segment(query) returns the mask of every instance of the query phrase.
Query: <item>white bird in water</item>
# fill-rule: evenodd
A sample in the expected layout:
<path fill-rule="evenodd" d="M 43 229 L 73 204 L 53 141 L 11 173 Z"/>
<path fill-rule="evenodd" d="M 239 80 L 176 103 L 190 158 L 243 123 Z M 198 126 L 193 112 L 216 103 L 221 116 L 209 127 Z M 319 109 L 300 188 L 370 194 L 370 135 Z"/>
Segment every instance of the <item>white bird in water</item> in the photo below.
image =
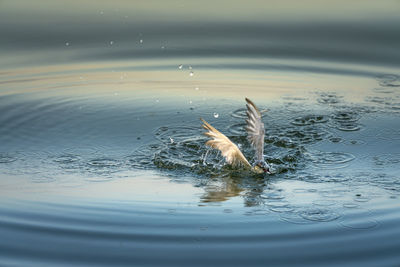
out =
<path fill-rule="evenodd" d="M 246 124 L 247 137 L 252 146 L 255 150 L 255 161 L 253 165 L 251 165 L 236 144 L 235 144 L 227 137 L 201 118 L 204 128 L 209 131 L 203 133 L 211 139 L 204 144 L 213 148 L 220 150 L 227 163 L 235 167 L 244 167 L 251 170 L 256 173 L 266 173 L 271 174 L 269 165 L 265 162 L 263 153 L 264 147 L 264 138 L 265 132 L 264 125 L 261 119 L 261 113 L 253 102 L 247 98 L 244 99 L 246 100 L 247 114 Z"/>

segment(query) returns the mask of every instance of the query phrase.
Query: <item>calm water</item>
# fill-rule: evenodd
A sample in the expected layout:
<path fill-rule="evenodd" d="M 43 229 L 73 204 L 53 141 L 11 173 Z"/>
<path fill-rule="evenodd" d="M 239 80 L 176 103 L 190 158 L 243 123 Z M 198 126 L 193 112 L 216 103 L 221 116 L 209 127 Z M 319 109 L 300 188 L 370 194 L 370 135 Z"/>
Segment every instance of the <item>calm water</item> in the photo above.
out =
<path fill-rule="evenodd" d="M 295 1 L 259 3 L 209 2 L 152 1 L 143 3 L 88 1 L 83 3 L 0 1 L 0 266 L 7 266 L 162 266 L 279 266 L 283 265 L 348 266 L 399 266 L 400 262 L 400 43 L 400 1 L 365 1 L 361 3 L 307 1 L 301 5 Z M 207 149 L 199 117 L 204 118 L 239 145 L 249 160 L 253 154 L 245 135 L 245 96 L 251 99 L 262 109 L 268 109 L 263 118 L 266 127 L 265 148 L 266 159 L 273 166 L 274 174 L 264 177 L 229 168 L 216 151 Z"/>

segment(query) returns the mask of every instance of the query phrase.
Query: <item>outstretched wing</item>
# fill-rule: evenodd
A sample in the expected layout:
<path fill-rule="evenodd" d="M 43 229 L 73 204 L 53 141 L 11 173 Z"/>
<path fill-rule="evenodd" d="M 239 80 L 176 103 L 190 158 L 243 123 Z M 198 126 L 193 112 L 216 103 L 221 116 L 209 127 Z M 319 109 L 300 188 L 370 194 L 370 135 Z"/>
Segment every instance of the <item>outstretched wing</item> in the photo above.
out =
<path fill-rule="evenodd" d="M 256 160 L 264 160 L 263 154 L 264 144 L 264 138 L 265 132 L 264 125 L 261 119 L 261 113 L 253 102 L 247 98 L 245 98 L 246 102 L 247 110 L 246 128 L 245 126 L 248 136 L 248 139 L 256 152 L 255 156 Z"/>
<path fill-rule="evenodd" d="M 203 133 L 212 139 L 206 142 L 206 145 L 216 149 L 220 150 L 225 159 L 227 163 L 233 166 L 239 166 L 243 165 L 244 166 L 251 167 L 251 166 L 245 157 L 239 149 L 230 139 L 220 132 L 213 127 L 208 123 L 202 119 L 200 120 L 204 123 L 202 127 L 209 131 Z"/>

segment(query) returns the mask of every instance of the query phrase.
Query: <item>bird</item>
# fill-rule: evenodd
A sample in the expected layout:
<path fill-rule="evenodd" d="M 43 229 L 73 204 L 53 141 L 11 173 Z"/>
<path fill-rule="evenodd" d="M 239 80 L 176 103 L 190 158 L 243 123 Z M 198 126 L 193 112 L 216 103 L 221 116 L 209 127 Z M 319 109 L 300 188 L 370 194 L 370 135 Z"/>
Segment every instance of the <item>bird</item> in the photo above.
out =
<path fill-rule="evenodd" d="M 270 167 L 264 158 L 264 139 L 265 131 L 264 124 L 262 121 L 262 114 L 254 103 L 249 98 L 245 98 L 247 110 L 246 112 L 247 116 L 245 129 L 247 133 L 247 138 L 255 151 L 254 163 L 252 166 L 240 150 L 237 145 L 233 143 L 230 139 L 208 123 L 204 119 L 200 118 L 203 123 L 203 128 L 207 130 L 204 134 L 211 139 L 204 144 L 207 146 L 219 150 L 227 163 L 234 167 L 249 169 L 255 173 L 260 174 L 271 174 Z"/>

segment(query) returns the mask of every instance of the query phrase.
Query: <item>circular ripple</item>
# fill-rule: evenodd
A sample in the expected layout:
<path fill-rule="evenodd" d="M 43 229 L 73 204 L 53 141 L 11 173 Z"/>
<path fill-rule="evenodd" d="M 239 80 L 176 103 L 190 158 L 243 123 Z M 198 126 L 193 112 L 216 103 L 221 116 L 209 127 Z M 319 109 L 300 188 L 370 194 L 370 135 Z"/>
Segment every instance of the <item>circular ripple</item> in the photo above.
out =
<path fill-rule="evenodd" d="M 354 198 L 354 201 L 359 202 L 367 202 L 371 199 L 368 197 L 360 195 L 356 195 Z"/>
<path fill-rule="evenodd" d="M 43 174 L 39 176 L 35 176 L 31 178 L 31 181 L 34 183 L 50 183 L 56 181 L 56 178 L 54 176 L 44 175 Z"/>
<path fill-rule="evenodd" d="M 329 141 L 333 143 L 342 143 L 343 141 L 343 139 L 341 137 L 333 136 L 329 138 Z"/>
<path fill-rule="evenodd" d="M 375 92 L 383 94 L 391 94 L 395 92 L 393 89 L 393 88 L 384 87 L 381 87 L 377 88 L 373 88 L 372 90 Z"/>
<path fill-rule="evenodd" d="M 273 211 L 274 212 L 282 213 L 286 213 L 294 211 L 294 207 L 292 207 L 288 205 L 286 206 L 268 206 L 269 210 Z"/>
<path fill-rule="evenodd" d="M 340 223 L 343 227 L 349 228 L 352 229 L 357 229 L 361 230 L 366 229 L 370 229 L 375 227 L 379 224 L 378 223 L 376 220 L 368 219 L 352 219 L 350 220 L 346 220 Z"/>
<path fill-rule="evenodd" d="M 349 153 L 339 152 L 327 152 L 317 151 L 315 152 L 307 155 L 309 156 L 312 163 L 316 166 L 322 168 L 341 168 L 345 167 L 345 164 L 355 159 L 355 156 Z"/>
<path fill-rule="evenodd" d="M 359 205 L 355 203 L 347 202 L 348 203 L 343 203 L 343 207 L 351 209 L 355 208 L 359 208 L 360 207 Z"/>
<path fill-rule="evenodd" d="M 97 159 L 93 159 L 88 162 L 88 165 L 95 168 L 114 168 L 120 166 L 121 166 L 121 162 L 119 162 L 113 159 L 109 158 L 95 158 Z"/>
<path fill-rule="evenodd" d="M 339 122 L 336 128 L 339 130 L 344 131 L 357 131 L 361 129 L 361 125 L 356 122 Z"/>
<path fill-rule="evenodd" d="M 328 138 L 332 135 L 331 133 L 321 128 L 314 125 L 310 126 L 306 126 L 301 128 L 295 127 L 297 128 L 287 127 L 277 129 L 277 133 L 271 133 L 280 137 L 290 138 L 290 140 L 294 143 L 307 144 L 319 142 Z"/>
<path fill-rule="evenodd" d="M 340 215 L 328 209 L 318 208 L 313 208 L 309 209 L 306 209 L 299 212 L 299 215 L 303 218 L 307 220 L 321 222 L 325 222 L 332 221 L 337 219 L 341 216 Z"/>
<path fill-rule="evenodd" d="M 313 204 L 319 206 L 332 206 L 336 204 L 336 201 L 332 200 L 320 199 L 321 200 L 317 200 L 313 201 Z"/>
<path fill-rule="evenodd" d="M 86 171 L 87 171 L 92 174 L 104 176 L 104 175 L 108 175 L 115 172 L 122 166 L 122 162 L 120 162 L 114 159 L 110 158 L 96 158 L 89 160 L 86 164 Z M 90 177 L 93 181 L 98 180 L 108 179 L 109 178 L 99 177 Z"/>
<path fill-rule="evenodd" d="M 341 189 L 328 189 L 326 190 L 321 190 L 320 193 L 323 197 L 330 198 L 340 198 L 344 196 L 346 191 Z"/>
<path fill-rule="evenodd" d="M 322 93 L 317 100 L 320 104 L 325 104 L 329 105 L 336 104 L 340 102 L 340 98 L 343 98 L 340 96 L 338 96 L 334 93 Z"/>
<path fill-rule="evenodd" d="M 241 109 L 238 109 L 232 112 L 231 115 L 231 116 L 235 118 L 246 119 L 247 117 L 246 111 L 248 111 L 244 108 L 239 108 Z"/>
<path fill-rule="evenodd" d="M 366 142 L 362 140 L 350 140 L 346 142 L 346 144 L 353 145 L 362 145 L 366 144 Z"/>
<path fill-rule="evenodd" d="M 284 197 L 281 193 L 277 192 L 268 192 L 264 193 L 261 197 L 265 199 L 276 200 L 280 199 L 284 199 Z"/>
<path fill-rule="evenodd" d="M 92 155 L 98 153 L 98 149 L 97 149 L 93 147 L 75 147 L 73 148 L 69 148 L 64 150 L 65 154 L 70 155 Z"/>
<path fill-rule="evenodd" d="M 287 137 L 280 137 L 272 136 L 269 136 L 265 137 L 265 143 L 270 144 L 272 144 L 277 147 L 288 148 L 296 148 L 297 146 L 296 144 L 291 138 Z"/>
<path fill-rule="evenodd" d="M 81 160 L 81 157 L 77 155 L 71 154 L 62 154 L 64 155 L 57 156 L 52 160 L 55 162 L 61 164 L 72 164 L 77 162 Z"/>
<path fill-rule="evenodd" d="M 305 116 L 297 117 L 291 122 L 293 125 L 300 126 L 312 125 L 318 123 L 324 123 L 328 121 L 328 117 L 324 115 L 307 115 Z"/>
<path fill-rule="evenodd" d="M 301 188 L 297 188 L 292 190 L 294 191 L 292 192 L 297 193 L 309 193 L 308 189 Z"/>
<path fill-rule="evenodd" d="M 246 131 L 245 128 L 246 124 L 244 123 L 238 123 L 233 125 L 228 128 L 229 132 L 233 134 L 233 135 L 242 136 L 246 135 Z"/>
<path fill-rule="evenodd" d="M 280 219 L 286 222 L 297 224 L 308 224 L 315 223 L 315 221 L 308 220 L 302 217 L 297 213 L 293 212 L 288 212 L 284 213 L 280 213 Z"/>
<path fill-rule="evenodd" d="M 276 200 L 270 200 L 265 204 L 269 207 L 285 207 L 289 205 L 289 202 L 284 200 L 278 199 Z"/>
<path fill-rule="evenodd" d="M 400 87 L 400 76 L 393 74 L 387 74 L 377 77 L 377 79 L 380 85 L 384 87 Z"/>
<path fill-rule="evenodd" d="M 383 154 L 375 156 L 373 158 L 374 163 L 379 166 L 396 165 L 400 164 L 400 154 L 398 153 L 394 153 L 390 154 Z M 376 176 L 379 177 L 379 176 L 380 175 Z"/>
<path fill-rule="evenodd" d="M 86 177 L 85 180 L 89 182 L 106 182 L 114 179 L 112 178 L 114 177 L 108 176 L 95 176 L 93 177 Z"/>
<path fill-rule="evenodd" d="M 13 162 L 17 160 L 17 158 L 7 153 L 0 153 L 0 164 L 4 164 Z"/>
<path fill-rule="evenodd" d="M 200 136 L 201 132 L 201 128 L 199 127 L 194 127 L 182 125 L 178 125 L 176 126 L 163 126 L 158 128 L 154 133 L 155 137 L 159 140 L 167 143 L 178 142 L 191 138 Z"/>
<path fill-rule="evenodd" d="M 284 99 L 282 100 L 297 101 L 306 101 L 307 99 L 308 98 L 298 97 L 288 96 L 284 96 L 280 98 Z"/>
<path fill-rule="evenodd" d="M 341 110 L 343 111 L 338 111 L 333 114 L 332 115 L 332 119 L 339 122 L 354 122 L 359 120 L 360 119 L 360 115 L 357 113 L 353 111 L 347 110 Z"/>

